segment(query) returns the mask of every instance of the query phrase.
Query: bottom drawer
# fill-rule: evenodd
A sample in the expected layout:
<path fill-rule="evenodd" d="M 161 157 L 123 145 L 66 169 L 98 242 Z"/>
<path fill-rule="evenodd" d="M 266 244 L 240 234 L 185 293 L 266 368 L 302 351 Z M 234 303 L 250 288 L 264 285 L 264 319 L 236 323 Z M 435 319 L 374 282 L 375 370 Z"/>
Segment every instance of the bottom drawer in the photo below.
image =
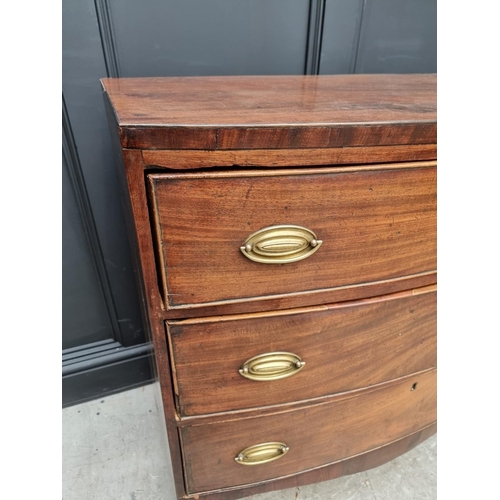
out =
<path fill-rule="evenodd" d="M 180 429 L 188 493 L 195 493 L 255 483 L 297 473 L 347 458 L 384 445 L 416 431 L 436 421 L 436 371 L 432 370 L 365 390 L 352 392 L 325 399 L 307 407 L 284 410 L 271 414 L 230 420 L 207 424 L 195 424 Z M 256 446 L 264 443 L 281 443 L 260 448 Z M 251 467 L 245 464 L 252 461 Z"/>

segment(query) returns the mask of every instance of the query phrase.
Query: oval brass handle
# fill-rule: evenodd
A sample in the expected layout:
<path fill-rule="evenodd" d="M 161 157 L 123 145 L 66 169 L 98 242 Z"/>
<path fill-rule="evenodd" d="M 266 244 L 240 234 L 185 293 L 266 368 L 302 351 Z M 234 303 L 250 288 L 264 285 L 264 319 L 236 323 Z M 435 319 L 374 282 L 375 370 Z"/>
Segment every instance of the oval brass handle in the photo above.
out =
<path fill-rule="evenodd" d="M 242 366 L 239 370 L 239 373 L 246 378 L 257 381 L 271 381 L 286 378 L 299 372 L 304 367 L 305 363 L 300 357 L 295 354 L 287 352 L 274 352 L 259 355 L 249 359 Z"/>
<path fill-rule="evenodd" d="M 243 450 L 235 457 L 235 461 L 243 465 L 258 465 L 267 463 L 278 459 L 285 455 L 289 451 L 289 447 L 285 443 L 277 442 L 270 442 L 251 446 Z"/>
<path fill-rule="evenodd" d="M 256 262 L 268 264 L 281 264 L 299 261 L 310 256 L 318 250 L 322 243 L 322 240 L 318 240 L 314 232 L 304 227 L 292 225 L 279 225 L 277 226 L 272 226 L 261 229 L 248 237 L 240 248 L 241 252 L 249 259 Z"/>

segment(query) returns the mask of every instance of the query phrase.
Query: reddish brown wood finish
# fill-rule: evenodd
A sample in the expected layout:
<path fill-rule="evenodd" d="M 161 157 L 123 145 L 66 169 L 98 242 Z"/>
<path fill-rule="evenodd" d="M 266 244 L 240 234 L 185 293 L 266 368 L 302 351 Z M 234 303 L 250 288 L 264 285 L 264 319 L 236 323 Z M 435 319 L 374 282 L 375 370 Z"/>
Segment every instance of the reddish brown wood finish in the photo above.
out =
<path fill-rule="evenodd" d="M 329 76 L 281 76 L 178 78 L 104 79 L 102 84 L 113 102 L 123 147 L 145 149 L 233 149 L 372 146 L 406 144 L 430 144 L 436 142 L 436 75 L 333 75 Z"/>
<path fill-rule="evenodd" d="M 283 309 L 318 306 L 309 314 L 326 316 L 359 307 L 391 307 L 403 300 L 404 291 L 435 284 L 435 163 L 420 162 L 436 158 L 436 132 L 435 75 L 352 75 L 329 77 L 259 77 L 104 80 L 105 98 L 117 142 L 120 137 L 124 164 L 120 172 L 130 204 L 130 225 L 136 250 L 146 321 L 155 346 L 156 367 L 161 387 L 177 497 L 232 500 L 252 494 L 329 479 L 380 465 L 420 443 L 435 432 L 434 371 L 418 372 L 404 378 L 350 391 L 344 386 L 339 393 L 279 403 L 244 409 L 180 417 L 177 413 L 170 355 L 165 332 L 165 319 L 184 331 L 173 341 L 178 352 L 192 348 L 197 323 L 214 329 L 222 342 L 234 335 L 226 326 L 241 324 L 250 331 L 251 312 L 278 324 L 285 317 L 297 328 L 307 313 L 292 315 Z M 182 290 L 196 299 L 181 297 L 174 308 L 166 309 L 161 295 L 163 270 L 168 269 L 169 277 L 187 285 L 185 268 L 205 279 L 207 275 L 193 256 L 179 267 L 168 255 L 167 266 L 160 266 L 154 250 L 155 239 L 171 245 L 171 237 L 154 238 L 159 226 L 149 219 L 155 215 L 146 187 L 149 175 L 160 170 L 173 173 L 165 183 L 171 186 L 215 181 L 227 210 L 239 209 L 235 193 L 246 183 L 254 186 L 247 196 L 252 203 L 259 199 L 252 192 L 264 178 L 274 189 L 259 188 L 279 209 L 277 216 L 300 213 L 291 194 L 283 205 L 274 200 L 289 178 L 295 179 L 290 194 L 301 193 L 310 204 L 305 218 L 344 235 L 345 251 L 363 253 L 369 262 L 361 260 L 342 276 L 346 284 L 322 289 L 320 285 L 325 273 L 336 282 L 338 277 L 327 267 L 308 274 L 304 287 L 297 275 L 283 293 L 277 293 L 272 280 L 255 295 L 234 294 L 216 302 L 196 302 L 197 289 Z M 318 450 L 303 461 L 290 451 L 291 466 L 280 460 L 269 464 L 269 480 L 228 459 L 226 452 L 237 453 L 235 438 L 263 436 L 264 429 L 294 430 L 293 451 L 301 439 Z M 351 216 L 347 211 L 341 220 L 333 208 L 329 183 L 318 183 L 319 194 L 328 193 L 326 206 L 316 201 L 305 180 L 337 177 L 353 181 L 339 184 L 337 191 L 348 200 L 347 189 L 360 184 L 355 179 L 373 179 L 377 189 L 365 199 L 354 196 L 363 207 L 354 206 L 358 224 L 345 226 Z M 383 370 L 393 369 L 389 378 L 425 365 L 424 358 L 434 367 L 427 348 L 436 340 L 426 336 L 418 357 L 399 364 L 361 366 L 360 372 L 375 384 Z M 172 228 L 194 240 L 205 242 L 211 217 L 200 208 L 194 230 L 199 232 L 197 238 L 180 226 L 192 222 L 187 211 Z M 192 207 L 205 203 L 214 195 L 187 188 L 178 190 L 170 201 Z M 380 328 L 380 338 L 372 334 L 374 350 L 391 332 L 376 324 L 366 327 L 372 332 Z M 350 340 L 363 337 L 360 324 L 353 320 L 352 333 L 339 343 L 348 348 Z M 411 315 L 422 315 L 422 324 L 414 331 L 422 331 L 432 320 L 422 312 L 432 306 L 428 304 Z M 241 319 L 221 318 L 219 327 L 203 316 L 242 315 Z M 223 231 L 218 234 L 222 244 L 242 242 Z M 202 171 L 190 177 L 181 171 L 214 167 L 212 175 Z M 337 301 L 369 299 L 365 305 L 332 304 Z M 250 202 L 250 219 L 257 225 L 257 206 Z M 214 489 L 188 495 L 185 486 Z M 159 213 L 168 218 L 163 204 L 169 195 L 157 201 Z M 375 281 L 356 282 L 356 276 L 368 276 L 376 273 Z M 372 244 L 377 264 L 369 263 L 373 256 L 361 242 Z M 383 238 L 391 249 L 401 251 L 382 255 Z M 404 300 L 424 302 L 433 292 Z M 371 221 L 381 232 L 364 228 L 365 221 Z M 266 174 L 247 169 L 253 166 L 266 168 Z M 245 487 L 228 485 L 244 481 L 253 483 Z M 405 390 L 418 379 L 417 391 Z M 404 326 L 395 316 L 389 324 Z M 187 448 L 182 456 L 180 433 Z M 397 292 L 399 298 L 377 297 Z M 229 473 L 237 465 L 239 477 Z M 207 274 L 219 280 L 212 268 Z M 298 331 L 297 342 L 307 334 Z M 219 455 L 221 464 L 211 467 Z M 224 174 L 219 167 L 233 168 Z M 406 234 L 400 227 L 415 229 Z M 208 452 L 208 467 L 202 464 Z M 349 247 L 350 237 L 358 243 Z M 218 454 L 211 455 L 215 443 Z M 216 284 L 210 293 L 218 294 Z M 327 331 L 317 332 L 324 339 Z M 321 218 L 313 214 L 323 210 Z"/>
<path fill-rule="evenodd" d="M 278 131 L 272 127 L 221 129 L 217 134 L 217 145 L 219 150 L 244 149 L 257 149 L 269 144 L 276 148 L 340 148 L 349 147 L 412 144 L 427 144 L 435 142 L 436 132 L 436 127 L 434 123 L 405 124 L 395 123 L 390 126 L 386 125 L 344 125 L 340 126 L 331 124 L 327 127 L 288 127 L 282 128 Z"/>
<path fill-rule="evenodd" d="M 283 312 L 201 319 L 167 323 L 171 339 L 173 356 L 172 367 L 178 390 L 180 414 L 185 415 L 206 414 L 286 403 L 366 387 L 436 366 L 436 299 L 435 286 L 425 293 L 413 295 L 411 291 L 386 297 Z M 248 380 L 237 372 L 245 361 L 257 355 L 276 351 L 290 352 L 300 356 L 306 363 L 305 367 L 294 375 L 284 379 L 267 382 Z"/>
<path fill-rule="evenodd" d="M 434 423 L 424 428 L 396 441 L 378 448 L 335 463 L 313 469 L 308 471 L 274 480 L 260 482 L 259 484 L 238 488 L 214 491 L 204 494 L 195 494 L 186 496 L 185 498 L 220 500 L 234 500 L 256 494 L 274 491 L 289 488 L 295 488 L 314 483 L 330 480 L 343 476 L 356 473 L 377 467 L 409 451 L 436 433 L 438 424 Z"/>
<path fill-rule="evenodd" d="M 186 467 L 187 490 L 192 493 L 254 483 L 300 472 L 353 456 L 387 444 L 419 430 L 436 421 L 436 372 L 432 371 L 408 377 L 351 395 L 346 395 L 296 411 L 283 411 L 252 419 L 223 421 L 208 426 L 194 425 L 181 429 L 181 437 Z M 291 448 L 282 458 L 260 466 L 246 466 L 236 463 L 234 459 L 242 450 L 251 445 L 275 441 L 284 443 Z"/>
<path fill-rule="evenodd" d="M 435 144 L 418 145 L 361 147 L 353 148 L 296 149 L 288 150 L 217 150 L 213 151 L 183 150 L 151 150 L 143 151 L 144 162 L 148 165 L 163 167 L 175 170 L 182 169 L 187 170 L 217 166 L 222 167 L 240 166 L 245 167 L 253 166 L 274 168 L 279 167 L 309 166 L 344 164 L 368 164 L 390 162 L 433 160 L 437 158 L 437 149 Z"/>
<path fill-rule="evenodd" d="M 281 296 L 270 296 L 224 302 L 202 307 L 181 307 L 164 311 L 164 318 L 169 319 L 182 319 L 188 317 L 197 317 L 232 314 L 242 314 L 254 312 L 262 312 L 310 306 L 321 304 L 327 304 L 380 296 L 435 284 L 437 280 L 437 275 L 436 271 L 432 271 L 408 276 L 374 282 L 338 287 L 330 289 L 314 290 L 307 292 L 292 293 Z"/>
<path fill-rule="evenodd" d="M 156 174 L 148 176 L 152 193 L 165 295 L 169 308 L 200 305 L 270 295 L 279 295 L 372 282 L 436 270 L 436 167 L 389 169 L 379 166 L 380 170 L 339 173 L 325 169 L 317 174 L 307 170 L 278 171 L 284 175 L 274 177 L 268 170 L 260 173 L 234 172 L 223 178 L 221 174 Z M 269 265 L 253 262 L 242 255 L 240 247 L 249 235 L 260 229 L 281 224 L 299 225 L 311 230 L 324 242 L 317 252 L 305 260 L 281 265 Z"/>

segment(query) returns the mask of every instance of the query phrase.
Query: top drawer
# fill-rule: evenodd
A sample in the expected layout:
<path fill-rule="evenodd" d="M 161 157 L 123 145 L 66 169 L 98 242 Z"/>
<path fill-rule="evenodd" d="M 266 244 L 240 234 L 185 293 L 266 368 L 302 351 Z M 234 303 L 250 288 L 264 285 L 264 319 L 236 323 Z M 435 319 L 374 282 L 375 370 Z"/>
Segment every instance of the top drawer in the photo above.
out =
<path fill-rule="evenodd" d="M 436 267 L 436 167 L 427 163 L 278 171 L 244 171 L 185 174 L 150 174 L 148 178 L 163 286 L 168 308 L 197 307 L 271 296 L 275 297 L 348 286 L 355 286 L 433 271 Z M 312 233 L 299 233 L 293 228 L 282 228 L 270 236 L 264 232 L 260 241 L 246 241 L 252 234 L 268 227 L 289 225 L 305 228 Z M 273 263 L 256 262 L 247 256 L 255 257 L 254 250 Z M 246 256 L 241 249 L 246 243 L 252 246 Z"/>

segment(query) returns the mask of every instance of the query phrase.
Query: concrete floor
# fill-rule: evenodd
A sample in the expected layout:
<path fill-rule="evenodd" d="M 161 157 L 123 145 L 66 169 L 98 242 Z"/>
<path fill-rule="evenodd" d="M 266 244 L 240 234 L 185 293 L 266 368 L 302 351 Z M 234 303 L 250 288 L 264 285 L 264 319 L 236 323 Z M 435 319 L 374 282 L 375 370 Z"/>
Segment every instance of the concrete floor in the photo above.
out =
<path fill-rule="evenodd" d="M 158 389 L 156 383 L 63 410 L 63 500 L 174 500 L 175 496 L 169 456 L 157 398 Z M 247 500 L 436 500 L 436 437 L 434 436 L 411 451 L 391 462 L 372 470 L 313 485 L 252 496 Z"/>

